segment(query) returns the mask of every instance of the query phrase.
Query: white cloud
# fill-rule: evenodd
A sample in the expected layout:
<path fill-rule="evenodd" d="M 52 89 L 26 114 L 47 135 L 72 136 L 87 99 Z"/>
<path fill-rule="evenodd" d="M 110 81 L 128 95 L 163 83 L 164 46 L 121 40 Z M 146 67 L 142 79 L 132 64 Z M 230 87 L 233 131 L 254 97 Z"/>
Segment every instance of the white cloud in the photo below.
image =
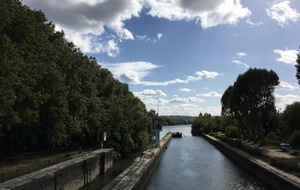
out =
<path fill-rule="evenodd" d="M 276 90 L 295 90 L 296 88 L 297 87 L 293 86 L 286 82 L 280 81 L 279 85 L 277 87 L 276 85 Z"/>
<path fill-rule="evenodd" d="M 135 83 L 139 84 L 143 78 L 149 75 L 151 70 L 155 69 L 160 67 L 160 66 L 147 62 L 123 62 L 125 63 L 109 64 L 101 64 L 103 67 L 108 69 L 114 74 L 115 78 L 116 78 L 124 82 L 131 83 Z"/>
<path fill-rule="evenodd" d="M 155 38 L 148 37 L 147 35 L 137 35 L 136 38 L 138 38 L 138 39 L 147 41 L 153 43 L 153 44 L 159 41 L 163 36 L 164 35 L 160 33 L 157 33 L 156 37 L 155 35 Z"/>
<path fill-rule="evenodd" d="M 287 50 L 289 49 L 283 50 L 275 49 L 273 52 L 281 56 L 277 59 L 276 59 L 278 62 L 282 62 L 288 64 L 295 65 L 296 63 L 297 57 L 297 53 L 299 53 L 295 50 Z"/>
<path fill-rule="evenodd" d="M 178 78 L 173 80 L 161 82 L 153 81 L 146 81 L 140 82 L 143 84 L 149 86 L 166 86 L 172 84 L 187 83 L 200 80 L 203 78 L 215 78 L 221 75 L 218 73 L 213 71 L 209 71 L 203 70 L 201 71 L 197 71 L 194 76 L 189 76 L 185 79 L 180 79 Z"/>
<path fill-rule="evenodd" d="M 286 106 L 295 103 L 293 102 L 298 102 L 300 100 L 300 96 L 298 95 L 291 94 L 283 95 L 275 94 L 276 101 L 276 105 L 277 109 L 281 109 L 282 111 L 285 110 Z"/>
<path fill-rule="evenodd" d="M 116 0 L 92 0 L 94 1 L 76 0 L 71 1 L 65 0 L 53 0 L 49 1 L 31 0 L 22 0 L 23 3 L 34 9 L 42 9 L 49 21 L 55 23 L 57 30 L 64 30 L 66 33 L 66 38 L 71 41 L 85 53 L 106 53 L 110 56 L 115 56 L 118 52 L 117 41 L 134 39 L 133 35 L 129 30 L 124 27 L 124 21 L 131 19 L 133 17 L 138 17 L 142 9 L 142 5 L 139 0 L 128 0 L 124 1 Z M 107 31 L 105 28 L 111 29 L 114 33 L 110 39 L 101 39 L 101 36 Z"/>
<path fill-rule="evenodd" d="M 300 15 L 298 11 L 297 10 L 290 7 L 290 1 L 285 1 L 277 3 L 277 1 L 268 9 L 266 9 L 267 15 L 271 18 L 277 21 L 279 25 L 283 27 L 291 22 L 296 22 L 300 19 Z"/>
<path fill-rule="evenodd" d="M 56 26 L 56 31 L 64 30 L 68 40 L 73 42 L 76 46 L 80 48 L 83 53 L 103 53 L 113 57 L 119 54 L 120 50 L 119 45 L 123 40 L 132 40 L 136 38 L 133 33 L 125 27 L 125 21 L 129 20 L 134 17 L 139 17 L 143 8 L 147 7 L 149 11 L 148 14 L 156 17 L 165 18 L 171 20 L 194 20 L 200 23 L 203 28 L 207 28 L 223 24 L 235 24 L 240 20 L 250 15 L 249 9 L 242 6 L 239 0 L 174 0 L 128 0 L 124 1 L 118 0 L 92 0 L 88 1 L 82 0 L 75 0 L 71 1 L 65 0 L 50 0 L 46 1 L 36 0 L 23 0 L 22 3 L 33 9 L 43 10 L 48 20 L 53 22 Z M 146 36 L 135 36 L 138 38 L 148 40 L 155 44 L 164 36 L 159 32 L 156 37 L 150 38 Z"/>
<path fill-rule="evenodd" d="M 223 95 L 221 94 L 220 94 L 214 91 L 207 93 L 203 93 L 197 94 L 197 96 L 208 97 L 220 97 Z"/>
<path fill-rule="evenodd" d="M 247 69 L 251 67 L 247 64 L 238 60 L 233 60 L 232 62 L 238 65 L 243 65 L 246 69 L 247 67 Z"/>
<path fill-rule="evenodd" d="M 205 100 L 195 97 L 181 98 L 177 96 L 173 96 L 176 98 L 169 99 L 159 98 L 157 100 L 156 96 L 145 96 L 141 95 L 141 92 L 135 92 L 134 94 L 138 96 L 145 104 L 147 108 L 147 110 L 157 110 L 160 116 L 161 115 L 183 115 L 198 116 L 200 112 L 203 113 L 209 113 L 213 115 L 220 115 L 221 111 L 221 106 L 219 106 L 213 107 L 215 106 L 206 107 L 202 106 L 205 101 Z"/>
<path fill-rule="evenodd" d="M 183 92 L 188 92 L 193 91 L 191 89 L 187 88 L 180 88 L 182 89 L 178 89 Z"/>
<path fill-rule="evenodd" d="M 181 79 L 177 78 L 172 80 L 166 81 L 143 81 L 142 79 L 150 74 L 150 71 L 154 69 L 159 68 L 160 66 L 147 62 L 124 62 L 126 63 L 108 64 L 101 64 L 103 67 L 108 69 L 112 72 L 115 77 L 116 78 L 124 82 L 134 84 L 141 84 L 147 86 L 165 86 L 173 84 L 185 84 L 191 82 L 200 80 L 203 78 L 217 78 L 215 77 L 222 75 L 218 73 L 213 71 L 208 71 L 204 70 L 196 72 L 194 76 L 189 76 L 185 78 L 187 79 Z"/>
<path fill-rule="evenodd" d="M 209 71 L 204 70 L 196 72 L 196 74 L 200 79 L 203 78 L 214 78 L 220 75 L 219 73 L 213 71 Z"/>
<path fill-rule="evenodd" d="M 247 54 L 244 52 L 240 52 L 236 53 L 237 58 L 245 57 Z"/>
<path fill-rule="evenodd" d="M 260 26 L 264 24 L 264 22 L 260 21 L 261 22 L 256 22 L 256 23 L 251 21 L 249 18 L 246 20 L 246 23 L 250 25 L 252 27 L 256 27 Z"/>
<path fill-rule="evenodd" d="M 197 98 L 198 97 L 189 97 L 187 98 L 174 98 L 170 100 L 169 99 L 169 103 L 185 103 L 194 102 L 203 103 L 205 100 Z"/>
<path fill-rule="evenodd" d="M 133 94 L 139 95 L 137 96 L 141 95 L 150 97 L 157 96 L 168 96 L 161 90 L 146 89 L 141 92 L 136 92 Z"/>
<path fill-rule="evenodd" d="M 249 9 L 242 6 L 239 0 L 209 0 L 211 1 L 203 0 L 147 0 L 148 7 L 150 8 L 149 14 L 156 17 L 163 18 L 171 20 L 195 20 L 201 24 L 202 28 L 207 28 L 215 26 L 222 24 L 236 24 L 239 20 L 249 16 L 251 13 Z"/>

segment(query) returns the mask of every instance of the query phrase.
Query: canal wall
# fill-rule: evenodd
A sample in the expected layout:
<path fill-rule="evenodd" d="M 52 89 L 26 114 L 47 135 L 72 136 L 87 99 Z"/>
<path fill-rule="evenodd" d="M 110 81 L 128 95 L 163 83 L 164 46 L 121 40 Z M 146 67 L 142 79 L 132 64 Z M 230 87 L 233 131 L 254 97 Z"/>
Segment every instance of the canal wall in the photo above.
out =
<path fill-rule="evenodd" d="M 147 182 L 151 176 L 157 164 L 160 160 L 164 152 L 167 148 L 168 144 L 172 137 L 172 133 L 167 133 L 160 141 L 160 146 L 158 147 L 152 148 L 144 152 L 142 156 L 135 159 L 133 163 L 106 186 L 102 189 L 105 190 L 139 190 L 143 189 Z"/>
<path fill-rule="evenodd" d="M 87 185 L 100 174 L 106 173 L 104 172 L 113 166 L 113 149 L 100 149 L 74 158 L 29 174 L 1 183 L 0 184 L 0 190 L 42 190 L 72 190 L 81 188 Z"/>
<path fill-rule="evenodd" d="M 300 189 L 300 182 L 299 178 L 295 176 L 282 171 L 276 168 L 271 166 L 265 162 L 262 161 L 252 156 L 233 147 L 232 147 L 225 143 L 213 137 L 207 135 L 203 135 L 201 136 L 213 145 L 218 149 L 225 155 L 230 158 L 262 179 L 275 188 L 279 190 L 281 189 L 298 190 Z"/>

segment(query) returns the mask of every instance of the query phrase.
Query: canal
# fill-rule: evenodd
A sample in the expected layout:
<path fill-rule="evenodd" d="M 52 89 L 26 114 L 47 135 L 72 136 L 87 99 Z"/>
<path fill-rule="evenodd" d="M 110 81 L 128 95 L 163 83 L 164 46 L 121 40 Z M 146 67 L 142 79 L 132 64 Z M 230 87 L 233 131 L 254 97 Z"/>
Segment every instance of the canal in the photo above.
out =
<path fill-rule="evenodd" d="M 269 190 L 273 189 L 260 179 L 242 168 L 233 162 L 213 146 L 202 138 L 200 137 L 193 137 L 191 134 L 191 125 L 180 125 L 176 126 L 163 126 L 163 130 L 160 134 L 161 139 L 168 131 L 175 132 L 179 131 L 183 133 L 183 138 L 173 138 L 170 142 L 166 150 L 148 182 L 145 188 L 147 190 L 201 190 Z M 123 160 L 115 162 L 113 168 L 104 175 L 101 175 L 87 187 L 83 190 L 95 190 L 101 189 L 106 185 L 133 162 L 134 158 L 141 155 L 141 151 Z"/>
<path fill-rule="evenodd" d="M 177 190 L 187 189 L 190 190 L 234 190 L 268 190 L 273 189 L 260 179 L 234 163 L 213 146 L 202 138 L 200 137 L 193 137 L 191 134 L 191 125 L 183 125 L 181 126 L 164 126 L 160 136 L 162 137 L 169 131 L 175 132 L 178 131 L 183 133 L 183 138 L 173 138 L 170 142 L 168 148 L 165 152 L 156 168 L 145 189 L 150 190 L 170 190 L 168 189 Z"/>

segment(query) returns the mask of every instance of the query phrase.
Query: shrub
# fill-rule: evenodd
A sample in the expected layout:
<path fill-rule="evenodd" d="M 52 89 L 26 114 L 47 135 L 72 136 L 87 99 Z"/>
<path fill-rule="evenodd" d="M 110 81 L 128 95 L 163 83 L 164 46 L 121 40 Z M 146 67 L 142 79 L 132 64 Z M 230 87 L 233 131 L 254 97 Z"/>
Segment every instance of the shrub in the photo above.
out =
<path fill-rule="evenodd" d="M 300 172 L 300 169 L 298 164 L 298 160 L 294 158 L 276 158 L 274 157 L 270 159 L 270 165 L 274 166 L 280 169 L 290 172 Z"/>
<path fill-rule="evenodd" d="M 263 156 L 263 154 L 259 148 L 257 147 L 245 146 L 244 145 L 243 150 L 251 155 L 256 157 L 261 156 Z"/>
<path fill-rule="evenodd" d="M 237 138 L 238 136 L 238 128 L 235 126 L 228 126 L 226 129 L 226 135 L 231 138 Z"/>
<path fill-rule="evenodd" d="M 290 144 L 293 148 L 300 147 L 300 131 L 294 131 L 292 135 L 290 137 Z"/>

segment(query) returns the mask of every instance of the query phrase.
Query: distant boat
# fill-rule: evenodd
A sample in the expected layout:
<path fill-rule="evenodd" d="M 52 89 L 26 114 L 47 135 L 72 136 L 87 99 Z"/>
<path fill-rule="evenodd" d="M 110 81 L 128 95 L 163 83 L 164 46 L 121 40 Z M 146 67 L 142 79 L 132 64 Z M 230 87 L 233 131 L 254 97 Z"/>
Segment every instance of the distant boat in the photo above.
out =
<path fill-rule="evenodd" d="M 173 138 L 182 138 L 182 133 L 178 132 L 173 132 L 172 135 Z"/>

